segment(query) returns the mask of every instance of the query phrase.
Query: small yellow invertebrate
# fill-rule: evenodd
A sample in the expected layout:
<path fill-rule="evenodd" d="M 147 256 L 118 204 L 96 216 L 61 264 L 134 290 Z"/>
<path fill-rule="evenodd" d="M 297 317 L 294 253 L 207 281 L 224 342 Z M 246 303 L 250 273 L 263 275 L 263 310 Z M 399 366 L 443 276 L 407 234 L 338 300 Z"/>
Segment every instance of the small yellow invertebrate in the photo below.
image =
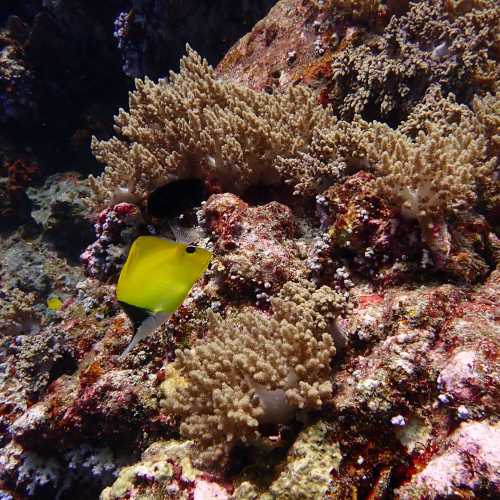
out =
<path fill-rule="evenodd" d="M 50 310 L 55 311 L 56 311 L 60 310 L 63 304 L 63 302 L 57 296 L 53 296 L 47 299 L 47 306 Z"/>

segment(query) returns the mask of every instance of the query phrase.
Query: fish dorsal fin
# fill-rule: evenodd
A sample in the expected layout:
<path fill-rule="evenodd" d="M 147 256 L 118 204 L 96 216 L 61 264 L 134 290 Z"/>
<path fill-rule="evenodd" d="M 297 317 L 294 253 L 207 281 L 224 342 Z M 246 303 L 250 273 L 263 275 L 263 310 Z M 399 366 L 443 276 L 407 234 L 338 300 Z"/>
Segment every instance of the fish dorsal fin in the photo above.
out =
<path fill-rule="evenodd" d="M 120 359 L 122 359 L 129 354 L 130 351 L 142 340 L 148 336 L 167 321 L 170 317 L 172 313 L 165 313 L 161 312 L 156 314 L 148 316 L 140 325 L 131 341 L 125 350 L 120 356 Z"/>
<path fill-rule="evenodd" d="M 200 240 L 202 236 L 202 232 L 200 230 L 193 227 L 186 227 L 179 224 L 174 220 L 168 220 L 169 226 L 174 236 L 176 242 L 188 244 L 196 242 Z"/>

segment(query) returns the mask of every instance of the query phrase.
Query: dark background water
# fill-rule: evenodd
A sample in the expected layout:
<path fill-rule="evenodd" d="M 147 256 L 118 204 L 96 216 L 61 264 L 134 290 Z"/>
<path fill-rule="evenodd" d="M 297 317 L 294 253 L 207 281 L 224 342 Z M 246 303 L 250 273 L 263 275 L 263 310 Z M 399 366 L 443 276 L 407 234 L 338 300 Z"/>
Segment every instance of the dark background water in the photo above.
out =
<path fill-rule="evenodd" d="M 107 137 L 112 134 L 112 118 L 119 106 L 126 107 L 128 91 L 133 88 L 133 78 L 147 76 L 154 79 L 168 75 L 169 70 L 176 70 L 187 42 L 215 66 L 229 47 L 267 13 L 275 0 L 185 0 L 181 2 L 170 0 L 3 0 L 0 6 L 0 49 L 2 53 L 2 65 L 0 69 L 0 168 L 20 159 L 39 164 L 45 173 L 67 170 L 78 170 L 85 174 L 98 172 L 101 168 L 90 153 L 90 136 Z"/>

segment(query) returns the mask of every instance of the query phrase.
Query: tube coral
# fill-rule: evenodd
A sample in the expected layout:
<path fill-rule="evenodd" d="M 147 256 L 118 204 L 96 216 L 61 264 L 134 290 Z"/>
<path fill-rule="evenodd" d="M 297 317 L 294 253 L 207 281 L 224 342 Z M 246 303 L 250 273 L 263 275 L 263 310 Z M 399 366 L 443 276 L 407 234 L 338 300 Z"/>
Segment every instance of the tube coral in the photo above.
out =
<path fill-rule="evenodd" d="M 216 79 L 213 69 L 198 54 L 188 47 L 187 54 L 181 61 L 179 74 L 170 73 L 170 81 L 136 80 L 136 90 L 130 94 L 129 113 L 121 109 L 115 120 L 115 130 L 119 136 L 106 141 L 99 141 L 93 137 L 92 148 L 97 159 L 106 164 L 105 172 L 97 179 L 91 177 L 90 181 L 95 195 L 95 204 L 100 207 L 116 201 L 142 201 L 155 189 L 175 178 L 190 177 L 210 178 L 219 182 L 223 188 L 238 192 L 244 191 L 249 185 L 275 182 L 280 178 L 272 164 L 277 156 L 292 157 L 305 148 L 316 129 L 328 126 L 331 122 L 328 110 L 318 106 L 313 92 L 305 87 L 295 87 L 282 94 L 271 95 L 256 92 L 238 85 Z"/>
<path fill-rule="evenodd" d="M 206 452 L 204 458 L 215 460 L 225 457 L 237 440 L 251 442 L 259 437 L 259 424 L 264 423 L 284 423 L 292 417 L 297 408 L 318 409 L 331 397 L 330 361 L 335 352 L 333 337 L 336 317 L 347 310 L 344 299 L 326 286 L 316 290 L 313 283 L 306 282 L 287 282 L 277 297 L 271 299 L 272 317 L 248 309 L 225 319 L 212 315 L 208 339 L 200 342 L 189 350 L 177 351 L 177 361 L 169 368 L 172 376 L 163 383 L 164 400 L 163 404 L 169 411 L 183 418 L 180 430 L 182 435 L 196 440 Z"/>

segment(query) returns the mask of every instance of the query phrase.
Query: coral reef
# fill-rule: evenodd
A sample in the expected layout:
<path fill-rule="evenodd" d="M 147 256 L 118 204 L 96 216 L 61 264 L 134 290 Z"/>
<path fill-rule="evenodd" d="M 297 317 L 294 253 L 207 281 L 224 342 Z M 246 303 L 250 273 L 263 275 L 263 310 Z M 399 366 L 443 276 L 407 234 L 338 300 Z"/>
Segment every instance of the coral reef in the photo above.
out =
<path fill-rule="evenodd" d="M 338 471 L 342 456 L 338 443 L 331 442 L 328 425 L 320 421 L 301 432 L 297 437 L 287 456 L 286 462 L 278 477 L 266 488 L 264 493 L 259 494 L 259 489 L 250 481 L 244 481 L 237 486 L 233 494 L 233 498 L 243 500 L 257 497 L 267 500 L 274 498 L 292 499 L 323 498 L 328 492 L 332 479 L 332 474 Z"/>
<path fill-rule="evenodd" d="M 80 176 L 75 173 L 66 173 L 64 174 L 56 174 L 47 178 L 42 186 L 37 188 L 29 187 L 26 192 L 33 205 L 31 212 L 31 217 L 42 229 L 43 237 L 51 243 L 60 255 L 71 261 L 77 261 L 81 250 L 93 240 L 93 226 L 87 210 L 86 199 L 89 193 L 86 183 L 80 182 Z"/>
<path fill-rule="evenodd" d="M 384 274 L 383 270 L 388 268 L 398 260 L 402 264 L 404 255 L 407 267 L 413 262 L 418 262 L 421 249 L 416 245 L 411 249 L 406 245 L 400 243 L 408 238 L 419 240 L 414 227 L 410 224 L 404 225 L 399 222 L 396 211 L 382 198 L 378 196 L 373 184 L 374 176 L 362 171 L 349 177 L 345 182 L 332 186 L 316 198 L 317 210 L 324 232 L 317 249 L 310 257 L 310 269 L 317 281 L 335 286 L 340 289 L 348 289 L 353 285 L 346 272 L 341 270 L 347 266 L 352 272 L 364 275 L 368 274 L 375 284 Z M 400 276 L 406 274 L 400 269 Z"/>
<path fill-rule="evenodd" d="M 211 321 L 208 340 L 195 345 L 189 350 L 179 351 L 170 377 L 163 383 L 164 399 L 163 404 L 167 409 L 184 418 L 180 428 L 182 435 L 194 439 L 206 449 L 204 455 L 212 461 L 223 459 L 237 440 L 251 442 L 259 437 L 259 423 L 286 423 L 293 415 L 295 409 L 319 409 L 331 395 L 331 384 L 329 380 L 330 360 L 335 353 L 334 341 L 337 316 L 346 309 L 342 298 L 326 287 L 316 290 L 311 284 L 287 282 L 276 298 L 271 298 L 272 316 L 268 318 L 249 310 L 225 319 L 214 317 Z"/>
<path fill-rule="evenodd" d="M 97 206 L 105 206 L 126 199 L 142 202 L 157 188 L 176 178 L 200 177 L 204 179 L 213 179 L 219 186 L 241 192 L 251 185 L 278 182 L 278 177 L 272 163 L 277 156 L 292 156 L 304 148 L 315 129 L 326 126 L 330 122 L 329 113 L 315 104 L 314 94 L 306 88 L 298 87 L 282 95 L 270 95 L 258 93 L 237 85 L 216 79 L 213 68 L 188 46 L 187 56 L 182 59 L 180 74 L 170 74 L 170 80 L 155 84 L 148 79 L 136 81 L 136 91 L 130 95 L 129 112 L 121 110 L 115 118 L 115 129 L 119 136 L 106 141 L 93 140 L 92 147 L 97 159 L 107 165 L 101 178 L 90 178 Z"/>
<path fill-rule="evenodd" d="M 135 0 L 112 0 L 102 4 L 94 0 L 71 0 L 55 1 L 27 0 L 22 2 L 2 1 L 0 22 L 0 141 L 5 140 L 10 149 L 7 160 L 11 162 L 28 152 L 51 174 L 77 166 L 82 173 L 97 172 L 98 166 L 88 147 L 91 136 L 107 137 L 112 131 L 111 111 L 125 99 L 130 83 L 128 75 L 158 77 L 166 75 L 170 69 L 177 69 L 186 41 L 190 43 L 214 64 L 218 62 L 228 48 L 271 7 L 275 0 L 234 3 L 230 0 L 207 1 Z M 113 30 L 116 19 L 122 20 L 121 25 Z"/>
<path fill-rule="evenodd" d="M 482 2 L 473 6 L 469 11 L 462 13 L 448 13 L 445 2 L 438 0 L 411 3 L 409 12 L 400 17 L 392 17 L 382 36 L 370 40 L 363 39 L 333 59 L 333 77 L 334 85 L 330 99 L 339 115 L 345 118 L 352 118 L 355 113 L 371 119 L 381 117 L 397 121 L 405 118 L 419 102 L 429 86 L 435 83 L 439 84 L 445 93 L 452 92 L 458 96 L 461 102 L 468 102 L 473 92 L 493 90 L 498 75 L 495 69 L 498 53 L 497 28 L 500 14 L 494 2 Z"/>
<path fill-rule="evenodd" d="M 241 296 L 254 292 L 261 302 L 266 302 L 265 298 L 277 291 L 284 282 L 301 275 L 306 276 L 306 271 L 293 238 L 298 236 L 298 225 L 290 209 L 285 205 L 275 202 L 253 208 L 233 194 L 226 193 L 211 196 L 203 206 L 202 213 L 204 224 L 215 243 L 215 260 L 212 265 L 212 272 L 223 281 L 222 287 Z"/>
<path fill-rule="evenodd" d="M 16 287 L 10 295 L 3 294 L 0 316 L 1 320 L 0 325 L 0 329 L 5 337 L 13 336 L 25 332 L 29 332 L 36 330 L 37 322 L 36 313 L 33 309 L 35 302 L 35 295 L 31 293 L 26 293 Z"/>
<path fill-rule="evenodd" d="M 157 83 L 145 78 L 130 95 L 129 108 L 116 117 L 116 137 L 111 137 L 111 110 L 123 104 L 129 75 L 165 76 L 188 40 L 213 64 L 243 25 L 235 20 L 253 20 L 273 2 L 173 2 L 169 0 L 53 1 L 2 2 L 0 15 L 0 499 L 180 499 L 439 498 L 495 498 L 499 497 L 498 424 L 500 393 L 498 298 L 500 289 L 499 178 L 498 8 L 492 0 L 425 0 L 410 2 L 363 0 L 281 0 L 226 55 L 215 70 L 191 49 L 177 72 Z M 133 324 L 116 299 L 116 282 L 131 243 L 141 234 L 169 238 L 179 233 L 212 251 L 211 266 L 168 320 L 124 358 L 119 358 L 133 334 Z M 92 134 L 95 154 L 105 163 L 104 173 L 88 158 Z M 91 170 L 99 178 L 82 179 Z"/>
<path fill-rule="evenodd" d="M 192 461 L 196 453 L 191 441 L 156 441 L 143 453 L 141 461 L 133 465 L 122 469 L 118 478 L 113 485 L 105 489 L 101 495 L 102 500 L 116 500 L 126 497 L 135 497 L 150 498 L 154 497 L 165 498 L 172 497 L 185 500 L 189 499 L 204 500 L 228 500 L 230 492 L 216 481 L 214 477 L 210 477 L 194 467 Z"/>
<path fill-rule="evenodd" d="M 435 124 L 427 123 L 428 128 L 426 132 L 420 131 L 412 144 L 406 138 L 385 127 L 375 127 L 374 145 L 369 149 L 369 154 L 380 157 L 377 167 L 381 176 L 376 184 L 382 195 L 394 200 L 401 206 L 403 217 L 417 219 L 438 218 L 447 212 L 457 212 L 471 207 L 475 201 L 477 185 L 482 179 L 486 179 L 492 170 L 492 161 L 484 163 L 486 146 L 481 140 L 461 128 L 447 135 Z"/>
<path fill-rule="evenodd" d="M 445 98 L 435 86 L 397 130 L 379 122 L 367 122 L 358 117 L 351 122 L 336 121 L 328 128 L 317 131 L 303 156 L 297 159 L 278 159 L 276 167 L 286 182 L 293 185 L 295 194 L 310 195 L 322 193 L 319 199 L 328 204 L 323 191 L 328 185 L 337 184 L 348 174 L 362 168 L 374 173 L 372 197 L 382 198 L 400 213 L 393 215 L 393 231 L 398 225 L 395 219 L 417 220 L 420 226 L 423 240 L 432 253 L 436 268 L 444 268 L 451 252 L 450 217 L 468 213 L 477 203 L 482 186 L 497 185 L 492 176 L 499 161 L 494 147 L 495 127 L 494 97 L 489 93 L 484 99 L 476 98 L 476 106 L 486 103 L 483 107 L 484 115 L 477 117 L 468 106 L 457 104 L 452 93 Z M 365 250 L 372 247 L 365 244 Z"/>
<path fill-rule="evenodd" d="M 459 494 L 466 495 L 472 495 L 477 498 L 493 497 L 500 489 L 499 477 L 500 465 L 497 454 L 500 436 L 499 435 L 498 424 L 489 424 L 485 422 L 478 423 L 462 423 L 458 429 L 451 435 L 445 446 L 446 451 L 431 460 L 422 471 L 415 475 L 411 482 L 398 490 L 398 498 L 405 499 L 420 497 L 436 498 Z"/>
<path fill-rule="evenodd" d="M 105 279 L 111 275 L 115 274 L 125 261 L 128 248 L 138 232 L 137 228 L 143 221 L 140 211 L 135 205 L 128 203 L 119 203 L 111 208 L 103 210 L 99 215 L 94 227 L 97 239 L 87 247 L 80 257 L 88 275 L 95 278 Z"/>
<path fill-rule="evenodd" d="M 87 493 L 97 492 L 105 485 L 110 483 L 116 478 L 118 471 L 124 464 L 123 458 L 115 456 L 108 448 L 93 448 L 88 445 L 84 445 L 67 451 L 61 460 L 57 460 L 32 452 L 23 450 L 20 446 L 12 443 L 3 449 L 0 458 L 0 475 L 5 483 L 15 482 L 16 489 L 23 492 L 29 498 L 38 498 L 53 495 L 62 496 L 74 483 L 87 486 Z"/>

